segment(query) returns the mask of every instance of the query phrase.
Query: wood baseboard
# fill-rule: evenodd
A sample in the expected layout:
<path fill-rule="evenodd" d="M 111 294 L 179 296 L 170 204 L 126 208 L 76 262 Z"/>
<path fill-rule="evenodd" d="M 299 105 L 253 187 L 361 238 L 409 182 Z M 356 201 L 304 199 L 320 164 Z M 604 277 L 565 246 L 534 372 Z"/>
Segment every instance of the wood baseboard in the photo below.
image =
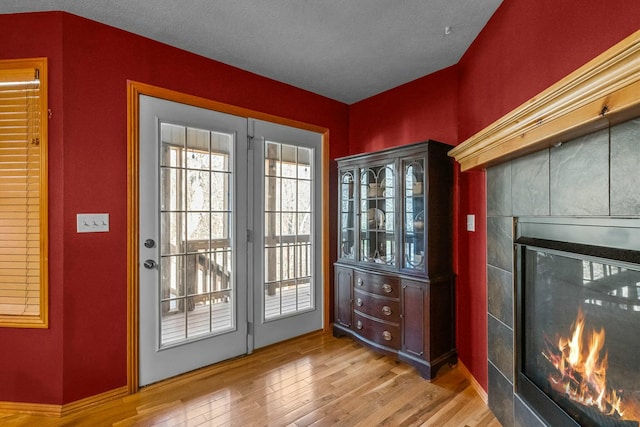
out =
<path fill-rule="evenodd" d="M 45 404 L 14 402 L 0 402 L 0 412 L 6 412 L 26 414 L 56 417 L 60 417 L 67 415 L 113 400 L 127 396 L 129 393 L 127 385 L 119 388 L 112 390 L 93 396 L 63 405 Z"/>
<path fill-rule="evenodd" d="M 130 394 L 127 386 L 123 386 L 106 392 L 73 402 L 63 405 L 62 408 L 61 415 L 67 415 L 104 403 L 127 396 Z"/>
<path fill-rule="evenodd" d="M 485 404 L 488 404 L 488 396 L 486 391 L 482 387 L 471 373 L 462 362 L 458 359 L 457 367 L 469 381 L 478 394 L 481 398 Z"/>
<path fill-rule="evenodd" d="M 27 414 L 48 416 L 55 417 L 60 417 L 62 414 L 62 405 L 29 403 L 15 402 L 0 402 L 0 412 Z"/>

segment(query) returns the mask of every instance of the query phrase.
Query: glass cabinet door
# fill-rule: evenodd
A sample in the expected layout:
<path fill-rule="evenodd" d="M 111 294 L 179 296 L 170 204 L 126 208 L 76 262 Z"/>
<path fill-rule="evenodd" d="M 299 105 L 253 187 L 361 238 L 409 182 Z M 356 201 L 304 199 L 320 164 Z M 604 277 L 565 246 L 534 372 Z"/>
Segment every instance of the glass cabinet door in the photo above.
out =
<path fill-rule="evenodd" d="M 394 175 L 394 162 L 360 169 L 360 186 L 359 190 L 360 200 L 359 261 L 372 262 L 392 266 L 396 266 L 395 229 L 396 220 L 395 207 L 395 191 L 396 179 Z"/>
<path fill-rule="evenodd" d="M 340 252 L 339 257 L 345 259 L 355 259 L 355 213 L 356 208 L 354 191 L 355 181 L 355 177 L 353 171 L 349 170 L 347 171 L 340 171 L 340 187 L 339 192 L 340 196 L 340 228 L 339 226 Z"/>
<path fill-rule="evenodd" d="M 405 213 L 402 241 L 403 247 L 403 268 L 407 269 L 424 271 L 425 231 L 425 205 L 424 158 L 403 160 L 404 185 L 403 204 L 403 210 Z"/>

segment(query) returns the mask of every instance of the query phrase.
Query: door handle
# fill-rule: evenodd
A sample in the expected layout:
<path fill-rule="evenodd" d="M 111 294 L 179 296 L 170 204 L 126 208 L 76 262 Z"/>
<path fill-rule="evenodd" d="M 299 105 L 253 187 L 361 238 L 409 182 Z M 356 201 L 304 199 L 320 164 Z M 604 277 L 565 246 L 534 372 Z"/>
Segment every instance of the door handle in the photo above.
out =
<path fill-rule="evenodd" d="M 144 262 L 143 264 L 146 269 L 154 269 L 157 265 L 158 264 L 154 261 L 150 259 L 149 259 L 145 261 Z"/>

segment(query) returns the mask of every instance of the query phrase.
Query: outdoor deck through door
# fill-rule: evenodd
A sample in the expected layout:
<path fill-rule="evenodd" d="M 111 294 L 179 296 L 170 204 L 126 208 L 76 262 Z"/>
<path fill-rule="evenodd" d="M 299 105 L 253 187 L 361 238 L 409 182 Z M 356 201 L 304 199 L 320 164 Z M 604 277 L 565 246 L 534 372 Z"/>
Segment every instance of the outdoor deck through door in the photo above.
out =
<path fill-rule="evenodd" d="M 235 325 L 233 263 L 231 237 L 232 194 L 231 194 L 234 134 L 163 122 L 160 126 L 160 182 L 161 303 L 160 311 L 161 315 L 160 348 L 203 336 L 234 330 Z"/>
<path fill-rule="evenodd" d="M 309 148 L 293 146 L 265 140 L 265 209 L 264 214 L 265 228 L 265 284 L 264 293 L 265 299 L 264 320 L 269 320 L 311 309 L 315 301 L 311 287 L 313 250 L 311 241 L 312 205 L 312 161 L 313 151 Z"/>

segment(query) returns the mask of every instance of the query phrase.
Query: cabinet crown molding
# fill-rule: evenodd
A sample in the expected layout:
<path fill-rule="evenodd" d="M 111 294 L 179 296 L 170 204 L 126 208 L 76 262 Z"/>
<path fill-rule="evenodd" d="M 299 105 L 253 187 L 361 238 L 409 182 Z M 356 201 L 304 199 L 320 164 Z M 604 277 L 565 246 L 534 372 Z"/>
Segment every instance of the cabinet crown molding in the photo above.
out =
<path fill-rule="evenodd" d="M 640 115 L 640 29 L 561 80 L 463 142 L 447 153 L 461 164 L 461 170 L 480 169 L 572 139 Z"/>

